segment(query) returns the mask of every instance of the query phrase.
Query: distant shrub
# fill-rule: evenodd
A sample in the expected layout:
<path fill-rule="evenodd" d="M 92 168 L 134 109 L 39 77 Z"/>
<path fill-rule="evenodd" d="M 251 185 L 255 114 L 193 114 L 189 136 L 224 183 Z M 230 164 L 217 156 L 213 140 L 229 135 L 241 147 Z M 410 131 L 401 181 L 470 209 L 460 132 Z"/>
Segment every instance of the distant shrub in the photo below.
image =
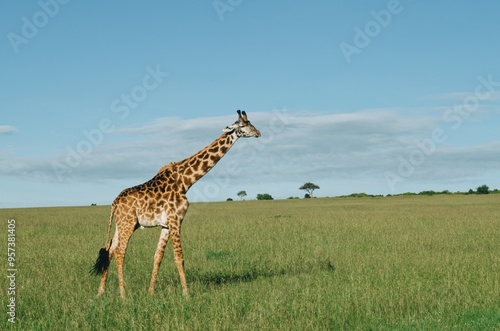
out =
<path fill-rule="evenodd" d="M 353 193 L 348 196 L 350 197 L 374 197 L 373 195 L 369 195 L 365 193 Z"/>
<path fill-rule="evenodd" d="M 489 194 L 489 187 L 487 185 L 483 185 L 479 187 L 478 187 L 476 191 L 478 195 L 479 194 Z"/>
<path fill-rule="evenodd" d="M 421 192 L 417 194 L 420 195 L 427 195 L 432 196 L 432 195 L 449 194 L 453 194 L 448 190 L 444 190 L 440 192 L 438 192 L 431 190 L 426 190 Z"/>
<path fill-rule="evenodd" d="M 273 197 L 269 194 L 266 193 L 262 194 L 257 194 L 257 200 L 273 200 Z"/>
<path fill-rule="evenodd" d="M 339 197 L 345 198 L 356 197 L 356 198 L 373 197 L 383 197 L 383 195 L 377 195 L 362 193 L 352 193 L 352 194 L 341 196 Z"/>

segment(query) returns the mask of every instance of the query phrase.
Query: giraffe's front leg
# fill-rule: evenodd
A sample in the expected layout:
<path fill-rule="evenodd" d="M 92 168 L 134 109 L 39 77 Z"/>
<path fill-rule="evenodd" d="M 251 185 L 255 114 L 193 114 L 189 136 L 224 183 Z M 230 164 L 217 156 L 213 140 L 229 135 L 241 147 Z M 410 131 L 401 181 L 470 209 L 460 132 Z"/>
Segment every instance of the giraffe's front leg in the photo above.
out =
<path fill-rule="evenodd" d="M 180 229 L 172 233 L 172 241 L 174 253 L 174 257 L 175 261 L 178 271 L 184 296 L 188 299 L 189 295 L 187 285 L 184 268 L 184 262 L 182 248 L 180 238 Z"/>
<path fill-rule="evenodd" d="M 163 227 L 161 231 L 160 237 L 154 257 L 154 265 L 149 287 L 149 295 L 153 295 L 158 272 L 160 265 L 162 261 L 165 249 L 170 236 L 170 231 L 168 227 Z"/>

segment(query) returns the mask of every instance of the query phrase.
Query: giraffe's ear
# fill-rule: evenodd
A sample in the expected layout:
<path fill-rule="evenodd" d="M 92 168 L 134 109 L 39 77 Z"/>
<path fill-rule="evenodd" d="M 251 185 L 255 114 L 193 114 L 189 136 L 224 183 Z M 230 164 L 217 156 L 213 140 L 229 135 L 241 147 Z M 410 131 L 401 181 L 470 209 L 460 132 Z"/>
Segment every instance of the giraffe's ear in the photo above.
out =
<path fill-rule="evenodd" d="M 244 110 L 242 113 L 242 116 L 241 116 L 244 121 L 247 122 L 248 121 L 246 112 Z"/>

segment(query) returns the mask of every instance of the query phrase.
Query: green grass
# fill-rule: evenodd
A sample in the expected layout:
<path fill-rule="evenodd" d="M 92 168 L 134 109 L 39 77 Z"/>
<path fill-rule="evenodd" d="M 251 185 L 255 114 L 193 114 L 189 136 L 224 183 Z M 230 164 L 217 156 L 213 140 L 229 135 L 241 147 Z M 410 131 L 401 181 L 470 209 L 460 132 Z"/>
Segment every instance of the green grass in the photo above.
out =
<path fill-rule="evenodd" d="M 88 274 L 100 248 L 104 245 L 109 207 L 44 208 L 0 210 L 3 232 L 7 233 L 7 218 L 16 218 L 17 269 L 16 324 L 8 324 L 6 312 L 6 276 L 1 279 L 2 330 L 318 330 L 500 330 L 500 195 L 483 196 L 458 196 L 320 199 L 273 201 L 253 201 L 191 204 L 183 224 L 182 235 L 190 300 L 183 298 L 170 244 L 158 277 L 155 297 L 148 297 L 147 290 L 160 229 L 137 230 L 130 241 L 125 262 L 126 301 L 119 299 L 116 266 L 112 261 L 107 290 L 104 296 L 96 298 L 99 279 Z M 7 235 L 1 235 L 0 244 L 7 251 Z M 8 272 L 4 254 L 4 273 Z"/>

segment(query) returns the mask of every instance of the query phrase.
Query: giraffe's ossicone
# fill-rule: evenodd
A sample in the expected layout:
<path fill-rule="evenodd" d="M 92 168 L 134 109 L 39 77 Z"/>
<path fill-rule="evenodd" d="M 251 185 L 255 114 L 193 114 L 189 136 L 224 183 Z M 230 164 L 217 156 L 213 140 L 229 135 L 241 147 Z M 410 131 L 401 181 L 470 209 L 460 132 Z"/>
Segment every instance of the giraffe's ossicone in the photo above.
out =
<path fill-rule="evenodd" d="M 171 237 L 174 253 L 174 258 L 179 274 L 184 296 L 188 296 L 188 292 L 184 270 L 184 263 L 180 235 L 181 224 L 189 205 L 186 194 L 190 187 L 210 170 L 223 157 L 239 137 L 260 137 L 260 132 L 250 123 L 245 112 L 238 111 L 238 120 L 224 129 L 222 135 L 209 145 L 192 156 L 178 162 L 172 162 L 162 167 L 152 179 L 142 184 L 123 190 L 112 203 L 109 218 L 106 241 L 105 245 L 101 249 L 91 272 L 96 275 L 101 274 L 101 278 L 98 295 L 103 294 L 105 290 L 110 261 L 115 256 L 117 267 L 120 293 L 121 297 L 125 298 L 125 286 L 123 274 L 124 259 L 128 242 L 134 231 L 140 227 L 162 227 L 160 237 L 154 257 L 154 264 L 148 292 L 153 295 L 158 270 L 162 260 L 167 242 Z M 113 217 L 116 225 L 114 236 L 110 242 L 110 235 Z"/>

